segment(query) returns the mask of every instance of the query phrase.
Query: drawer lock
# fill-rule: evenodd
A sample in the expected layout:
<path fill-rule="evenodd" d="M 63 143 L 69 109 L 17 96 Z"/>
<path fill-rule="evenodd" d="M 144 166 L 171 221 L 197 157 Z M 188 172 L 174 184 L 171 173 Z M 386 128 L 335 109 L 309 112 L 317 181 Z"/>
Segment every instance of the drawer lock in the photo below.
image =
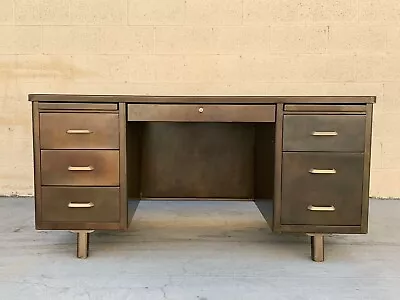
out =
<path fill-rule="evenodd" d="M 68 205 L 69 208 L 90 208 L 94 207 L 94 204 L 92 202 L 86 203 L 74 203 L 70 202 Z"/>
<path fill-rule="evenodd" d="M 310 205 L 306 208 L 310 211 L 327 212 L 333 212 L 335 211 L 335 207 L 333 206 L 318 206 Z"/>

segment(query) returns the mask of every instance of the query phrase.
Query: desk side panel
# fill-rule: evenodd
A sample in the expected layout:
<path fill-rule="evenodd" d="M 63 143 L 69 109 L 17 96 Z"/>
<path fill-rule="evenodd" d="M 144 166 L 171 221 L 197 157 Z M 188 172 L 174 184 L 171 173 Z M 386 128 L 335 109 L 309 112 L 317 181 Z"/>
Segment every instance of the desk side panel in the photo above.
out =
<path fill-rule="evenodd" d="M 276 179 L 275 172 L 280 170 L 279 161 L 280 151 L 276 144 L 277 140 L 279 141 L 280 132 L 279 105 L 276 120 L 278 121 L 273 124 L 270 123 L 256 124 L 255 143 L 255 187 L 254 185 L 255 193 L 254 201 L 259 211 L 267 222 L 271 229 L 273 229 L 275 225 L 274 212 L 274 200 L 276 192 L 275 185 Z M 278 152 L 278 166 L 276 157 Z M 277 178 L 279 181 L 279 174 Z"/>
<path fill-rule="evenodd" d="M 33 144 L 33 148 L 34 170 L 34 187 L 35 209 L 35 223 L 36 229 L 41 229 L 42 225 L 41 224 L 42 220 L 41 215 L 41 173 L 40 168 L 41 164 L 40 145 L 40 129 L 39 108 L 39 104 L 36 102 L 32 102 L 32 112 Z"/>
<path fill-rule="evenodd" d="M 121 152 L 124 157 L 124 173 L 121 173 L 121 182 L 124 182 L 126 189 L 125 198 L 121 199 L 121 203 L 124 207 L 124 213 L 126 230 L 129 227 L 133 219 L 135 213 L 140 202 L 141 196 L 141 153 L 142 141 L 141 143 L 142 125 L 140 122 L 127 122 L 126 103 L 120 103 L 120 107 L 123 107 L 124 113 L 123 111 L 124 116 L 121 120 L 120 128 L 124 127 L 124 136 L 121 135 L 121 140 L 124 140 L 124 148 L 121 147 Z"/>
<path fill-rule="evenodd" d="M 120 228 L 125 230 L 128 226 L 127 215 L 127 162 L 126 130 L 126 104 L 119 104 L 119 141 L 120 149 L 119 154 L 120 172 L 119 176 L 120 188 Z"/>
<path fill-rule="evenodd" d="M 367 233 L 368 231 L 369 204 L 370 179 L 371 150 L 372 136 L 372 130 L 373 108 L 373 104 L 367 104 L 366 111 L 366 122 L 365 139 L 364 162 L 364 168 L 363 189 L 363 193 L 362 214 L 361 233 Z"/>
<path fill-rule="evenodd" d="M 276 117 L 275 142 L 275 156 L 274 179 L 274 222 L 273 231 L 278 232 L 280 231 L 281 222 L 280 221 L 281 211 L 282 203 L 281 205 L 282 193 L 281 187 L 282 185 L 282 166 L 283 144 L 283 115 L 284 104 L 277 104 Z"/>

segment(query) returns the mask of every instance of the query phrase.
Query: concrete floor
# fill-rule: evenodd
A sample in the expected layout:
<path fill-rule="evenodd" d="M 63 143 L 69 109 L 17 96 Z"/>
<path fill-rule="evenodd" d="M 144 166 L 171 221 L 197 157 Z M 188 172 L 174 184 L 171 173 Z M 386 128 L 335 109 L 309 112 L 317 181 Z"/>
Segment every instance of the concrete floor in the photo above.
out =
<path fill-rule="evenodd" d="M 95 232 L 91 237 L 91 256 L 86 261 L 75 258 L 75 235 L 67 231 L 35 231 L 33 198 L 0 198 L 0 300 L 27 299 L 31 300 L 40 299 L 141 299 L 226 300 L 245 299 L 336 299 L 399 299 L 400 287 L 400 201 L 390 200 L 372 200 L 370 208 L 370 232 L 366 235 L 352 235 L 330 236 L 326 238 L 326 262 L 320 263 L 311 262 L 308 238 L 304 236 L 272 234 L 253 203 L 213 202 L 145 202 L 140 204 L 129 232 Z"/>

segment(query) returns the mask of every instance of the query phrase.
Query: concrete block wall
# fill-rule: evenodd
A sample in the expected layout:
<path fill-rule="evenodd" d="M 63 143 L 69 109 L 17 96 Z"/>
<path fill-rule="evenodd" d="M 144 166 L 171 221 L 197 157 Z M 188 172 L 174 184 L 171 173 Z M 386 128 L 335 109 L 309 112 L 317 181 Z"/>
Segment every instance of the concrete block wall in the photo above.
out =
<path fill-rule="evenodd" d="M 31 195 L 33 190 L 31 126 L 30 105 L 27 100 L 28 93 L 69 93 L 178 95 L 182 94 L 283 95 L 374 95 L 378 97 L 374 115 L 371 184 L 371 196 L 384 197 L 400 197 L 400 142 L 397 138 L 400 130 L 400 1 L 393 0 L 135 0 L 0 0 L 0 195 Z"/>

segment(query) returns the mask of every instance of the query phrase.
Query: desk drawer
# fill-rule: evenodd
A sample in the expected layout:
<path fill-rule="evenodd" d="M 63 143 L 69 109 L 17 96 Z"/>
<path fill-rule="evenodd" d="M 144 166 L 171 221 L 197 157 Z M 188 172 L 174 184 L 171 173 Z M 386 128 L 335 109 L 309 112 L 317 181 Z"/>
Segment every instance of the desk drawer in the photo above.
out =
<path fill-rule="evenodd" d="M 192 122 L 275 122 L 275 105 L 215 105 L 207 104 L 203 105 L 197 104 L 140 104 L 128 104 L 128 121 L 169 121 Z"/>
<path fill-rule="evenodd" d="M 56 103 L 46 102 L 39 102 L 38 105 L 39 110 L 88 110 L 109 111 L 114 111 L 118 110 L 118 104 L 114 103 L 72 103 L 74 102 L 68 103 L 60 103 L 54 102 Z"/>
<path fill-rule="evenodd" d="M 283 127 L 283 151 L 337 151 L 360 152 L 364 152 L 365 143 L 366 115 L 285 115 Z"/>
<path fill-rule="evenodd" d="M 115 150 L 41 150 L 41 163 L 42 185 L 57 185 L 96 186 L 119 186 L 119 151 Z"/>
<path fill-rule="evenodd" d="M 103 188 L 85 187 L 42 187 L 42 221 L 47 222 L 119 222 L 120 209 L 119 200 L 119 188 L 101 187 Z"/>
<path fill-rule="evenodd" d="M 119 149 L 119 125 L 117 113 L 40 113 L 40 143 L 42 149 Z"/>
<path fill-rule="evenodd" d="M 293 152 L 283 154 L 282 175 L 282 208 L 281 223 L 288 225 L 339 225 L 348 226 L 361 224 L 364 156 L 360 153 L 299 153 Z"/>

